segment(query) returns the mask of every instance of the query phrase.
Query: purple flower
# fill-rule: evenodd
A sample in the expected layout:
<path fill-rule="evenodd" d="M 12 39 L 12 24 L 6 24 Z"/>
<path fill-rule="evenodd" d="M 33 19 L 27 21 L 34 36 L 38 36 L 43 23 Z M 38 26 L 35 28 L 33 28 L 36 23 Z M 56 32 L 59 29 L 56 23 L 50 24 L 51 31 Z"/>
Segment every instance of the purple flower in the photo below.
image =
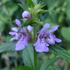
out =
<path fill-rule="evenodd" d="M 20 38 L 20 33 L 18 33 L 19 28 L 13 27 L 12 30 L 13 31 L 8 33 L 11 35 L 14 35 L 14 37 L 10 39 L 10 41 L 17 40 Z M 17 26 L 21 26 L 21 24 L 20 20 L 16 19 L 15 21 Z"/>
<path fill-rule="evenodd" d="M 48 42 L 47 44 L 44 38 L 40 39 L 42 38 L 38 38 L 37 42 L 34 44 L 35 48 L 36 51 L 39 52 L 48 52 L 49 50 L 48 46 L 49 46 Z M 47 47 L 46 48 L 46 46 L 47 46 Z"/>
<path fill-rule="evenodd" d="M 24 11 L 22 14 L 22 17 L 28 19 L 32 18 L 31 17 L 30 13 L 28 11 Z"/>
<path fill-rule="evenodd" d="M 14 37 L 10 39 L 10 41 L 17 40 L 20 38 L 20 33 L 16 33 L 18 32 L 18 28 L 14 27 L 12 28 L 12 32 L 9 32 L 10 35 L 14 35 Z"/>
<path fill-rule="evenodd" d="M 34 43 L 35 49 L 37 52 L 48 52 L 49 50 L 48 46 L 50 45 L 54 45 L 56 41 L 57 43 L 58 41 L 58 43 L 62 41 L 62 40 L 57 38 L 54 34 L 51 33 L 55 31 L 58 29 L 59 25 L 53 27 L 53 29 L 49 30 L 48 29 L 50 26 L 50 24 L 46 23 L 43 27 L 39 33 L 38 38 L 35 44 Z"/>
<path fill-rule="evenodd" d="M 21 50 L 25 48 L 25 46 L 29 45 L 28 44 L 29 39 L 30 41 L 30 37 L 27 32 L 26 28 L 23 27 L 18 33 L 19 28 L 14 27 L 13 29 L 12 27 L 12 32 L 9 32 L 10 35 L 14 35 L 14 37 L 10 39 L 12 40 L 10 41 L 17 40 L 18 40 L 16 44 L 15 50 Z M 16 24 L 19 26 L 21 26 L 21 24 L 19 20 L 16 20 Z"/>
<path fill-rule="evenodd" d="M 59 39 L 53 34 L 51 33 L 53 32 L 57 30 L 58 30 L 59 25 L 57 25 L 53 27 L 53 29 L 47 31 L 48 33 L 48 38 L 46 40 L 50 45 L 54 45 L 56 41 L 57 43 L 58 41 L 58 43 L 62 41 L 63 40 Z"/>
<path fill-rule="evenodd" d="M 21 50 L 25 48 L 25 46 L 28 46 L 28 41 L 30 40 L 30 36 L 29 36 L 27 32 L 26 34 L 26 29 L 23 27 L 21 30 L 21 35 L 20 33 L 21 36 L 17 43 L 16 42 L 16 46 L 15 50 Z"/>

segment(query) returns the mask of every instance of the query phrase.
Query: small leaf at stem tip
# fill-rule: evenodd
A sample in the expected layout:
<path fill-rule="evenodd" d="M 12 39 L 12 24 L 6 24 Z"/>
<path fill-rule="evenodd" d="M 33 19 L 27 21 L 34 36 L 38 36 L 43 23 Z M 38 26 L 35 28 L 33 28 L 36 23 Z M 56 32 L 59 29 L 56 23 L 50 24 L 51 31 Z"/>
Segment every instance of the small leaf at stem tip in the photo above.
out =
<path fill-rule="evenodd" d="M 29 9 L 24 5 L 19 3 L 17 4 L 25 10 L 29 11 Z"/>

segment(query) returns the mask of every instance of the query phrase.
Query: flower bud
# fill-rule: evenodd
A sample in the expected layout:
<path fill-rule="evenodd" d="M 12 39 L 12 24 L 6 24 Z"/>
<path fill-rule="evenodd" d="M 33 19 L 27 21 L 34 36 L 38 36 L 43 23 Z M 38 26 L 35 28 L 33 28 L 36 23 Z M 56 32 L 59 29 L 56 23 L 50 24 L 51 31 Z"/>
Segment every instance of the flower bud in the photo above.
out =
<path fill-rule="evenodd" d="M 47 41 L 46 39 L 47 43 L 51 44 L 49 45 L 54 45 L 55 43 L 56 42 L 52 39 L 47 39 Z"/>
<path fill-rule="evenodd" d="M 21 24 L 20 20 L 16 19 L 15 21 L 17 26 L 21 26 Z"/>
<path fill-rule="evenodd" d="M 32 18 L 31 17 L 30 13 L 28 11 L 24 11 L 22 14 L 22 17 L 28 19 Z"/>
<path fill-rule="evenodd" d="M 32 26 L 28 25 L 27 29 L 28 29 L 29 32 L 32 32 L 33 28 Z"/>

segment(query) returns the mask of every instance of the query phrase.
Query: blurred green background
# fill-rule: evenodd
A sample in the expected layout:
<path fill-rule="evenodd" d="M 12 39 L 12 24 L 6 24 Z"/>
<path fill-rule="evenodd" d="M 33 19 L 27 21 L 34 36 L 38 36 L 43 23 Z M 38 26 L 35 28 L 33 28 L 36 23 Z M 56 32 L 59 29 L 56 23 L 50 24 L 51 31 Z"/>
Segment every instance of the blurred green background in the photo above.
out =
<path fill-rule="evenodd" d="M 60 43 L 61 46 L 67 50 L 70 51 L 70 0 L 38 0 L 38 4 L 40 2 L 44 4 L 45 6 L 44 5 L 43 9 L 48 10 L 49 10 L 49 12 L 44 13 L 39 16 L 41 21 L 43 21 L 45 23 L 50 23 L 52 27 L 55 25 L 60 25 L 59 30 L 58 29 L 56 33 L 55 31 L 55 33 L 57 37 L 62 39 L 62 43 Z M 11 32 L 11 27 L 15 26 L 15 21 L 16 17 L 18 19 L 22 19 L 22 13 L 24 10 L 17 4 L 20 3 L 26 5 L 27 5 L 26 2 L 26 0 L 0 0 L 0 44 L 7 42 L 9 42 L 9 41 L 11 37 L 8 33 L 9 33 L 10 30 Z M 10 70 L 7 68 L 11 68 L 10 69 L 16 66 L 20 65 L 24 65 L 23 60 L 23 56 L 22 58 L 21 52 L 9 52 L 11 51 L 7 52 L 0 53 L 0 70 Z M 38 56 L 42 57 L 41 56 L 44 58 L 45 61 L 45 59 L 50 58 L 54 56 L 52 53 L 52 55 L 48 55 L 48 57 L 46 58 L 47 57 L 43 55 L 45 54 L 41 54 Z M 63 70 L 65 64 L 63 62 L 62 69 Z M 65 62 L 62 60 L 61 60 L 61 61 Z M 60 63 L 59 63 L 60 65 L 62 64 Z"/>

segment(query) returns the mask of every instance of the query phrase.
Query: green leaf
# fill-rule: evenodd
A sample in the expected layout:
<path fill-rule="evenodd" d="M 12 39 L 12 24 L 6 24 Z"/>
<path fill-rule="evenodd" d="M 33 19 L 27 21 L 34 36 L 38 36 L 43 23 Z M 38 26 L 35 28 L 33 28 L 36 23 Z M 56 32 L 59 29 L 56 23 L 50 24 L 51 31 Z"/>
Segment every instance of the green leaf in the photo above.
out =
<path fill-rule="evenodd" d="M 1 44 L 0 45 L 0 53 L 4 52 L 5 51 L 14 50 L 15 46 L 15 43 L 9 42 Z"/>
<path fill-rule="evenodd" d="M 28 7 L 34 7 L 34 4 L 32 0 L 26 0 L 27 2 Z"/>
<path fill-rule="evenodd" d="M 32 68 L 25 66 L 19 66 L 12 69 L 13 70 L 34 70 Z"/>
<path fill-rule="evenodd" d="M 61 33 L 64 38 L 68 41 L 70 42 L 70 27 L 64 27 L 61 29 Z"/>
<path fill-rule="evenodd" d="M 59 57 L 54 57 L 56 58 L 53 58 L 47 61 L 42 64 L 40 70 L 44 70 L 49 69 L 47 68 L 59 59 Z"/>
<path fill-rule="evenodd" d="M 25 6 L 22 4 L 17 4 L 25 10 L 29 11 L 29 9 Z"/>
<path fill-rule="evenodd" d="M 53 13 L 51 12 L 55 13 L 59 13 L 57 11 L 51 10 L 44 10 L 40 9 L 39 11 L 39 15 L 40 14 L 48 12 L 50 12 Z"/>
<path fill-rule="evenodd" d="M 38 10 L 38 14 L 40 14 L 45 13 L 50 11 L 48 10 L 43 10 L 41 8 L 39 12 Z"/>
<path fill-rule="evenodd" d="M 37 4 L 37 0 L 32 0 L 35 5 Z"/>
<path fill-rule="evenodd" d="M 58 65 L 50 67 L 46 70 L 60 70 Z"/>
<path fill-rule="evenodd" d="M 70 52 L 67 51 L 61 47 L 56 45 L 50 47 L 50 52 L 51 52 L 55 54 L 61 58 L 65 59 L 66 61 L 70 62 Z"/>
<path fill-rule="evenodd" d="M 22 52 L 23 60 L 25 65 L 31 67 L 35 66 L 34 65 L 34 52 L 33 47 L 30 43 L 29 46 L 25 47 L 25 48 Z"/>

